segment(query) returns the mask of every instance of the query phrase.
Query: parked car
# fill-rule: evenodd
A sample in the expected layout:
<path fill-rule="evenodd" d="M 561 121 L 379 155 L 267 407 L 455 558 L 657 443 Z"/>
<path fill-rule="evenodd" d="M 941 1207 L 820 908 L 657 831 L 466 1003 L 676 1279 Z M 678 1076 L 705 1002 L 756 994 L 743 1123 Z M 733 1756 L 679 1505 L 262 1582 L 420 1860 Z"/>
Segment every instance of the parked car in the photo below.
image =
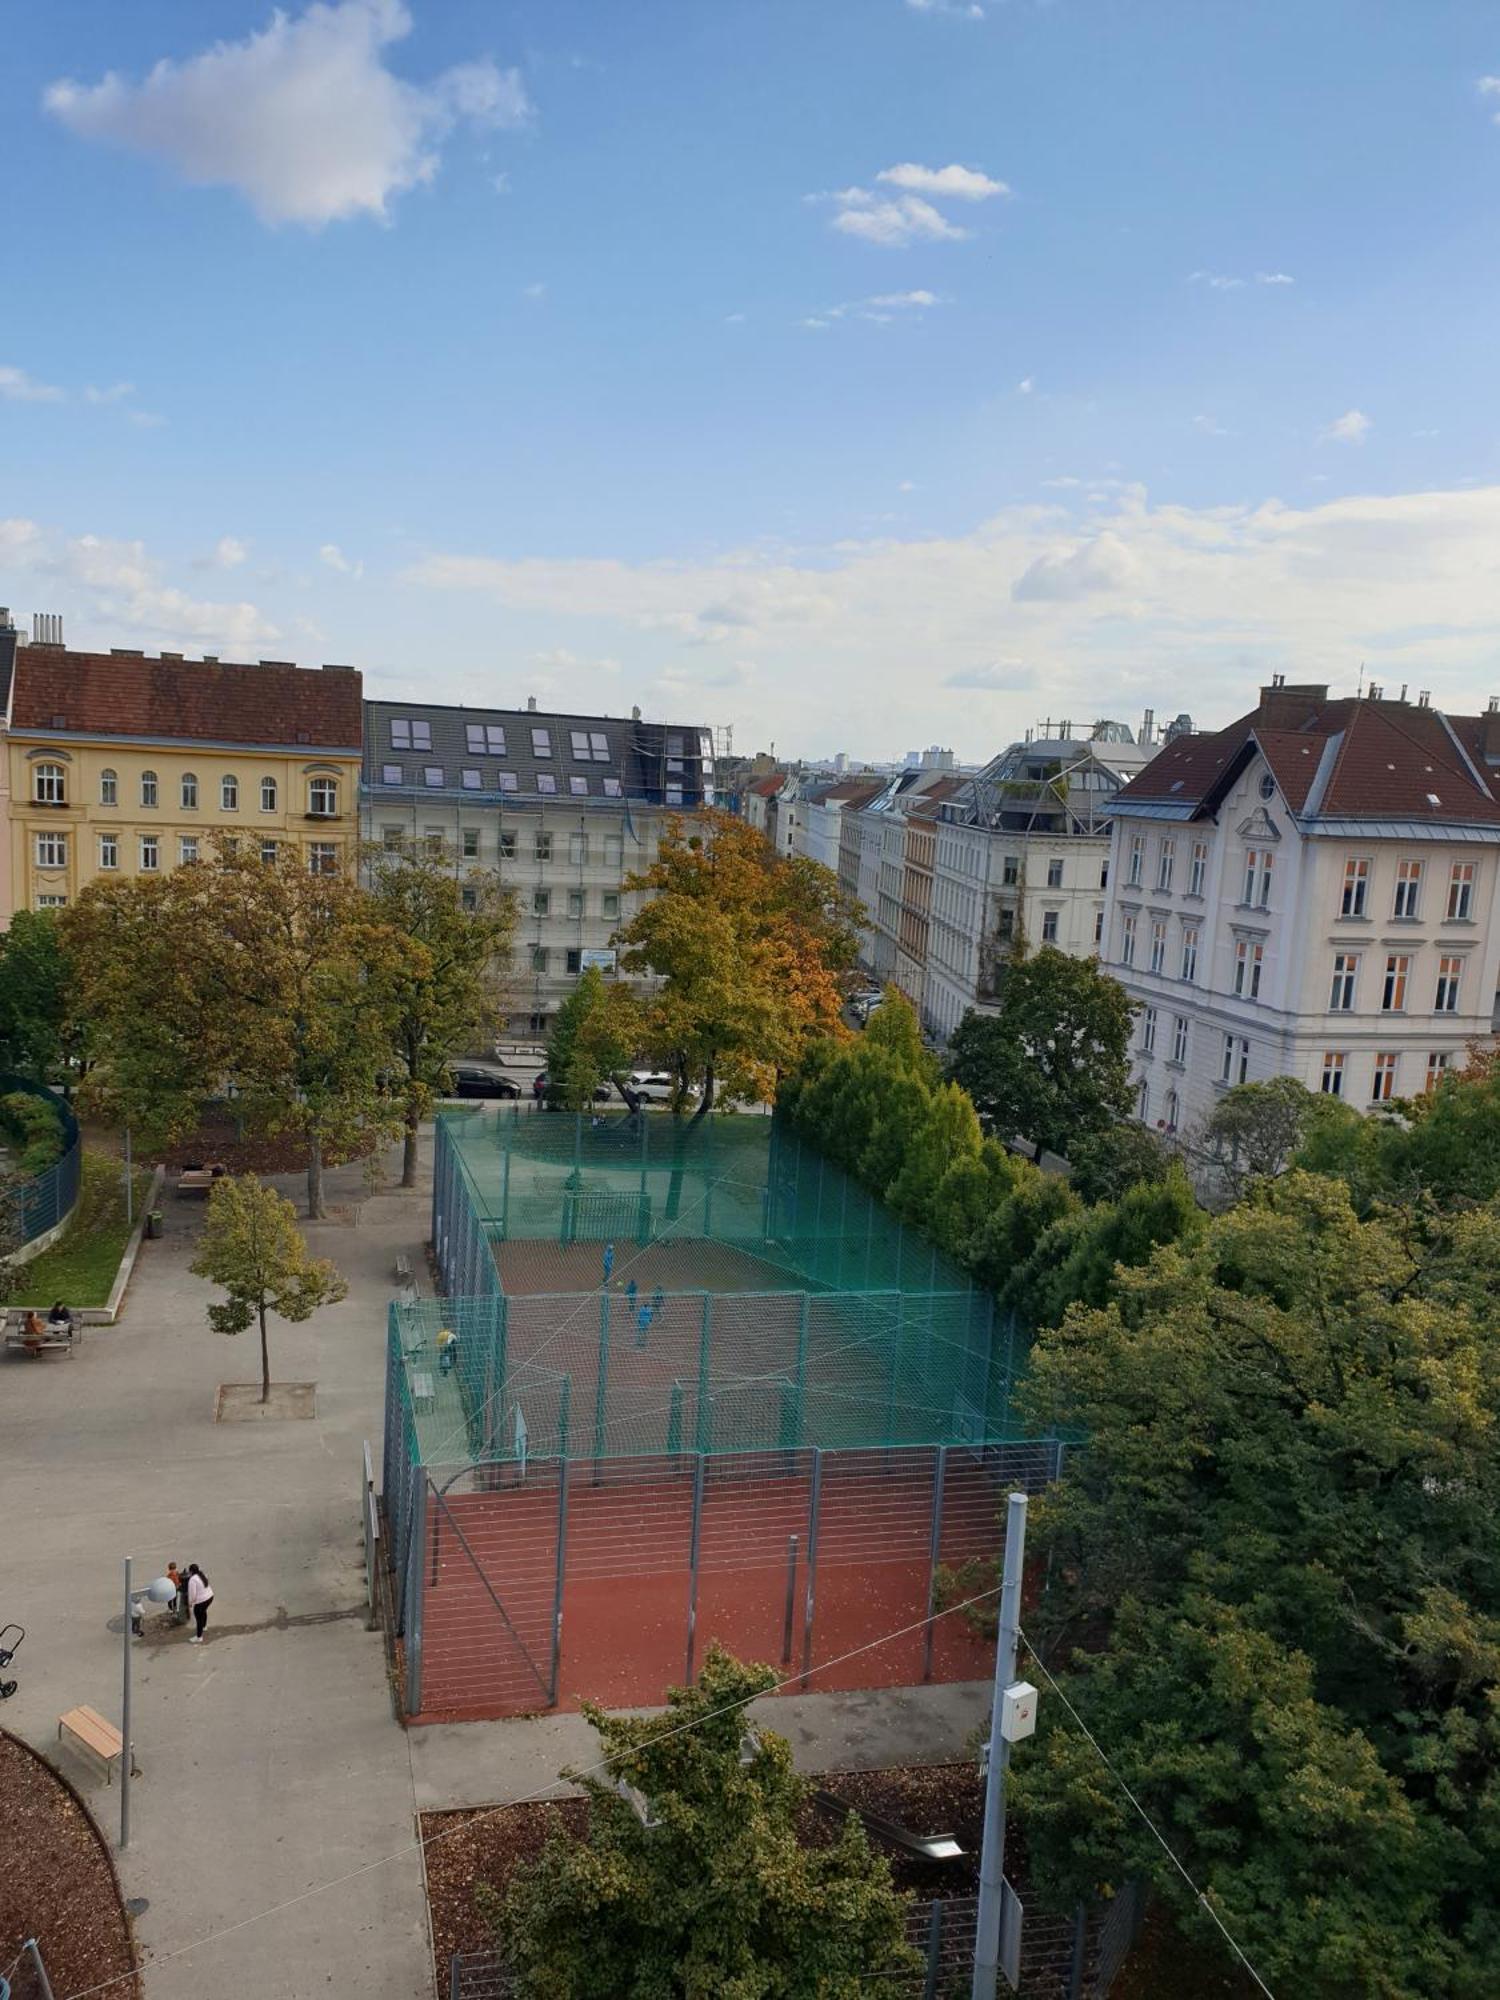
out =
<path fill-rule="evenodd" d="M 522 1087 L 511 1079 L 471 1065 L 450 1065 L 451 1093 L 458 1098 L 490 1099 L 519 1099 Z"/>
<path fill-rule="evenodd" d="M 548 1074 L 543 1070 L 534 1078 L 531 1087 L 533 1096 L 538 1103 L 553 1109 L 561 1108 L 550 1093 L 550 1082 Z M 610 1084 L 606 1082 L 597 1086 L 593 1094 L 595 1103 L 606 1103 L 610 1101 L 613 1093 Z"/>
<path fill-rule="evenodd" d="M 677 1088 L 677 1078 L 670 1072 L 640 1070 L 632 1073 L 629 1079 L 630 1090 L 637 1098 L 646 1103 L 667 1104 L 673 1101 Z M 686 1093 L 689 1098 L 697 1095 L 696 1090 L 690 1085 Z"/>

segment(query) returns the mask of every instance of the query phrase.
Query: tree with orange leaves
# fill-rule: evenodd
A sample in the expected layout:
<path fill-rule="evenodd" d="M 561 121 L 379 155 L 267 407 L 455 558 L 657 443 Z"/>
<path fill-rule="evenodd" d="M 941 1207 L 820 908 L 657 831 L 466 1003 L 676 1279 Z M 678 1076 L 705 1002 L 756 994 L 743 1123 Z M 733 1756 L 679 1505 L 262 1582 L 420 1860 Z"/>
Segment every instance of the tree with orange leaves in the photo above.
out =
<path fill-rule="evenodd" d="M 844 1033 L 840 1018 L 847 975 L 855 960 L 861 907 L 843 891 L 832 871 L 807 859 L 780 857 L 759 832 L 731 814 L 709 810 L 691 819 L 670 818 L 656 861 L 625 884 L 650 898 L 618 935 L 624 969 L 654 973 L 662 983 L 645 1007 L 643 1038 L 646 1049 L 678 1078 L 675 1108 L 681 1114 L 696 1091 L 698 1118 L 706 1114 L 718 1095 L 744 1099 L 774 1098 L 778 1078 L 797 1063 L 811 1039 Z"/>

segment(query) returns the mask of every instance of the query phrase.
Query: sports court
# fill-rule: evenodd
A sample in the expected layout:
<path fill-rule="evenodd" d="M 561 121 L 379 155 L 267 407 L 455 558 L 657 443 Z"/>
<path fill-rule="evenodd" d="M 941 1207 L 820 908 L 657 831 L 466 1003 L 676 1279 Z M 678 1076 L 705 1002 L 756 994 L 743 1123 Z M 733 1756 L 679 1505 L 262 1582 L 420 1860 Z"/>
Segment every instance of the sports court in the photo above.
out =
<path fill-rule="evenodd" d="M 997 1552 L 1004 1490 L 1054 1477 L 1061 1445 L 1021 1438 L 1012 1419 L 1013 1335 L 995 1328 L 991 1301 L 948 1259 L 772 1119 L 728 1116 L 686 1129 L 665 1115 L 569 1116 L 506 1108 L 439 1118 L 432 1236 L 446 1297 L 390 1309 L 384 1502 L 398 1585 L 409 1713 L 416 1719 L 493 1716 L 598 1700 L 615 1706 L 659 1702 L 715 1639 L 814 1688 L 879 1686 L 986 1674 L 989 1651 L 957 1616 L 923 1629 L 941 1565 Z"/>

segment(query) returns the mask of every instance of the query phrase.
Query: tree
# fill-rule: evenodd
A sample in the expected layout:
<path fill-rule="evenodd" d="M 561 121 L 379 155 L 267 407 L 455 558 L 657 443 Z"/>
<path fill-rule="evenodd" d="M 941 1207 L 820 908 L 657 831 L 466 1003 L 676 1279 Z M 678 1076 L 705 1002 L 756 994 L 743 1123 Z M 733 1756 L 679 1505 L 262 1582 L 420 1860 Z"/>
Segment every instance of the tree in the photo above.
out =
<path fill-rule="evenodd" d="M 1103 1129 L 1128 1113 L 1132 1098 L 1128 1045 L 1135 1005 L 1119 984 L 1100 972 L 1092 961 L 1074 959 L 1046 945 L 1032 957 L 1009 968 L 997 1015 L 967 1014 L 950 1040 L 948 1075 L 970 1094 L 987 1127 L 1003 1139 L 1021 1135 L 1043 1148 L 1066 1156 L 1077 1137 Z"/>
<path fill-rule="evenodd" d="M 508 958 L 514 927 L 514 899 L 494 874 L 475 870 L 459 880 L 452 854 L 410 847 L 395 851 L 374 847 L 366 854 L 373 917 L 411 945 L 419 947 L 392 967 L 393 1043 L 402 1078 L 404 1125 L 402 1186 L 416 1186 L 420 1123 L 444 1083 L 450 1059 L 493 1031 L 498 1009 L 497 972 Z"/>
<path fill-rule="evenodd" d="M 549 1099 L 565 1108 L 577 1111 L 589 1107 L 600 1084 L 631 1068 L 641 1036 L 640 1002 L 628 986 L 605 979 L 597 965 L 586 969 L 555 1015 L 548 1045 Z"/>
<path fill-rule="evenodd" d="M 71 1047 L 67 1010 L 73 975 L 53 911 L 16 910 L 0 943 L 0 1068 L 19 1072 L 40 1081 L 47 1079 Z"/>
<path fill-rule="evenodd" d="M 1159 1184 L 1167 1177 L 1173 1156 L 1157 1135 L 1136 1121 L 1128 1120 L 1080 1136 L 1069 1149 L 1070 1184 L 1079 1198 L 1088 1203 L 1116 1200 L 1133 1186 Z"/>
<path fill-rule="evenodd" d="M 1031 1423 L 1081 1425 L 1090 1443 L 1039 1505 L 1038 1542 L 1052 1581 L 1030 1621 L 1031 1638 L 1088 1726 L 1271 1986 L 1322 2000 L 1478 2000 L 1500 1988 L 1500 1577 L 1491 1558 L 1500 1526 L 1500 1351 L 1493 1337 L 1493 1302 L 1500 1277 L 1500 1207 L 1415 1205 L 1359 1216 L 1342 1184 L 1296 1171 L 1254 1184 L 1241 1206 L 1114 1277 L 1107 1305 L 1072 1311 L 1037 1338 L 1021 1400 Z M 1175 1898 L 1181 1881 L 1058 1704 L 1035 1749 L 1012 1768 L 1013 1795 L 1040 1876 L 1075 1894 L 1140 1868 Z"/>
<path fill-rule="evenodd" d="M 589 1796 L 589 1829 L 586 1841 L 555 1834 L 541 1857 L 518 1868 L 504 1897 L 479 1891 L 523 2000 L 857 2000 L 917 1965 L 904 1941 L 904 1902 L 852 1813 L 830 1847 L 805 1847 L 798 1834 L 810 1787 L 795 1773 L 786 1739 L 746 1720 L 746 1703 L 775 1684 L 770 1669 L 743 1665 L 713 1647 L 695 1686 L 670 1690 L 664 1716 L 610 1715 L 586 1703 L 584 1712 L 599 1734 L 609 1778 L 592 1769 L 568 1773 Z"/>
<path fill-rule="evenodd" d="M 1288 1168 L 1316 1117 L 1320 1100 L 1295 1078 L 1279 1076 L 1266 1081 L 1242 1083 L 1225 1092 L 1203 1127 L 1203 1150 L 1209 1162 L 1217 1169 L 1229 1200 L 1237 1200 L 1251 1178 L 1281 1175 Z"/>
<path fill-rule="evenodd" d="M 689 822 L 670 817 L 656 860 L 625 885 L 651 898 L 618 935 L 625 970 L 653 972 L 662 983 L 643 1009 L 644 1046 L 679 1078 L 675 1110 L 684 1111 L 692 1089 L 698 1092 L 697 1118 L 707 1115 L 720 1089 L 737 1098 L 770 1098 L 816 1036 L 840 1036 L 844 976 L 855 961 L 860 907 L 845 894 L 832 871 L 808 860 L 779 856 L 756 829 L 726 813 L 707 811 Z"/>
<path fill-rule="evenodd" d="M 313 1260 L 298 1226 L 293 1204 L 253 1175 L 221 1178 L 210 1193 L 205 1224 L 191 1271 L 224 1288 L 227 1298 L 208 1307 L 209 1324 L 219 1333 L 236 1334 L 259 1323 L 262 1377 L 261 1402 L 269 1401 L 270 1379 L 267 1326 L 268 1310 L 292 1322 L 304 1322 L 323 1305 L 339 1302 L 347 1295 L 347 1284 L 328 1259 Z"/>

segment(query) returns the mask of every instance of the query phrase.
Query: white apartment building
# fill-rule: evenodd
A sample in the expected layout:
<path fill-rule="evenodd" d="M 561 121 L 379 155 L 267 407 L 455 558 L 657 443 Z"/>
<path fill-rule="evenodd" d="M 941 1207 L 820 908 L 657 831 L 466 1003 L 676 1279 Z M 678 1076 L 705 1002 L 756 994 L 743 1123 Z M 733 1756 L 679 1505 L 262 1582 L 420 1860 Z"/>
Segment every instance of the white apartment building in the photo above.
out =
<path fill-rule="evenodd" d="M 884 779 L 841 777 L 833 780 L 819 774 L 799 782 L 792 820 L 793 851 L 838 873 L 840 863 L 841 823 L 844 811 L 873 800 L 884 787 Z"/>
<path fill-rule="evenodd" d="M 1481 717 L 1446 716 L 1419 699 L 1330 699 L 1324 685 L 1288 686 L 1278 677 L 1253 712 L 1218 733 L 1178 738 L 1115 798 L 1103 965 L 1142 1006 L 1134 1028 L 1139 1117 L 1168 1133 L 1199 1127 L 1228 1086 L 1285 1074 L 1363 1108 L 1425 1091 L 1495 1026 L 1500 967 L 1500 702 Z"/>

